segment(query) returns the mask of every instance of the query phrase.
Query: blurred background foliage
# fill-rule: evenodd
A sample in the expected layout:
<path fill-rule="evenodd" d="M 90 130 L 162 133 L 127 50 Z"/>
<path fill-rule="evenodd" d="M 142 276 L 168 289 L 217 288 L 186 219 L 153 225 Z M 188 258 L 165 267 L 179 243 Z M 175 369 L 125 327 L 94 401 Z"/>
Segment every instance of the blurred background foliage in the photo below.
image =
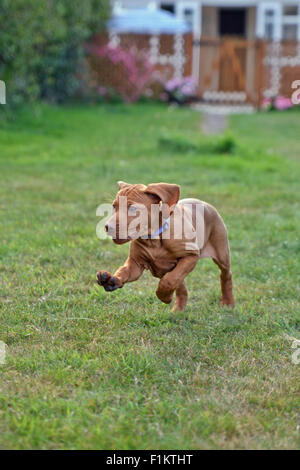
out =
<path fill-rule="evenodd" d="M 84 69 L 85 42 L 94 34 L 102 30 L 110 12 L 108 0 L 44 0 L 40 2 L 35 0 L 1 0 L 0 5 L 1 26 L 0 31 L 0 79 L 6 83 L 7 93 L 10 98 L 9 104 L 19 104 L 25 101 L 31 102 L 43 99 L 50 102 L 59 103 L 74 97 L 79 91 L 83 81 Z M 81 76 L 77 73 L 80 68 Z"/>

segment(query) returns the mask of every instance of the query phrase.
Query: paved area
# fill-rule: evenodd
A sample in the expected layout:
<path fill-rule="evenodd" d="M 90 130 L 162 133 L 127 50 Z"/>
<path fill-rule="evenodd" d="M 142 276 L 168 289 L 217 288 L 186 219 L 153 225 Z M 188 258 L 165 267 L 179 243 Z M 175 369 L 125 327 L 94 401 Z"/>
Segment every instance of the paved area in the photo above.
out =
<path fill-rule="evenodd" d="M 203 112 L 203 120 L 201 125 L 202 131 L 206 134 L 216 134 L 224 132 L 227 127 L 227 116 L 231 114 L 249 114 L 255 112 L 255 108 L 250 105 L 227 105 L 213 104 L 197 103 L 192 105 L 192 109 Z"/>
<path fill-rule="evenodd" d="M 216 134 L 221 133 L 225 131 L 227 127 L 227 116 L 222 114 L 215 114 L 204 112 L 203 115 L 203 119 L 201 124 L 201 128 L 204 134 Z"/>
<path fill-rule="evenodd" d="M 250 104 L 238 104 L 234 105 L 226 104 L 219 104 L 199 103 L 194 103 L 191 107 L 196 110 L 209 113 L 226 115 L 235 114 L 250 114 L 256 111 L 254 107 Z"/>

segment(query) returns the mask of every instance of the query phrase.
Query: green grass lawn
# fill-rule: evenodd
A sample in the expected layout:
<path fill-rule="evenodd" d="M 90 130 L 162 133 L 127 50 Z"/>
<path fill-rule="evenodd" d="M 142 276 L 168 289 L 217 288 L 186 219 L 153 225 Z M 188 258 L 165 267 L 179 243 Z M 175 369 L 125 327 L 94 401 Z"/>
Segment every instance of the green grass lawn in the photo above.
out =
<path fill-rule="evenodd" d="M 0 448 L 61 449 L 118 449 L 299 448 L 300 366 L 292 363 L 292 339 L 300 337 L 300 165 L 299 112 L 234 116 L 229 123 L 230 138 L 208 137 L 201 135 L 201 114 L 185 109 L 168 109 L 162 105 L 141 105 L 129 107 L 120 105 L 95 107 L 55 108 L 41 106 L 21 111 L 11 121 L 0 120 L 0 207 L 1 229 L 0 260 L 0 339 L 7 344 L 7 361 L 0 368 Z M 187 279 L 190 297 L 186 312 L 174 314 L 154 296 L 157 282 L 147 271 L 140 280 L 110 294 L 94 283 L 96 270 L 103 269 L 113 271 L 126 259 L 129 245 L 116 246 L 109 240 L 99 241 L 96 236 L 96 208 L 102 202 L 110 202 L 117 189 L 116 180 L 146 183 L 163 181 L 181 184 L 182 197 L 198 197 L 215 205 L 223 216 L 229 231 L 236 302 L 234 310 L 219 307 L 220 290 L 218 269 L 211 260 L 201 260 Z M 222 153 L 229 142 L 229 153 Z"/>

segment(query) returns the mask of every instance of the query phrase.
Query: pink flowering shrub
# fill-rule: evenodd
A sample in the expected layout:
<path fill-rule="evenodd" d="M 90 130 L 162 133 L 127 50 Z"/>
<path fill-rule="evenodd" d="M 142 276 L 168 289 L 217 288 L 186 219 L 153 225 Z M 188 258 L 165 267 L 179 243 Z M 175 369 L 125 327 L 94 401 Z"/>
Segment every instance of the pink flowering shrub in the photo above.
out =
<path fill-rule="evenodd" d="M 274 105 L 277 110 L 285 110 L 291 108 L 293 105 L 291 99 L 283 96 L 278 96 L 275 100 Z"/>
<path fill-rule="evenodd" d="M 183 104 L 189 101 L 196 96 L 197 92 L 197 84 L 192 76 L 181 78 L 173 78 L 167 81 L 164 86 L 164 91 L 163 95 L 164 97 L 164 101 L 175 102 L 179 104 Z"/>
<path fill-rule="evenodd" d="M 98 89 L 99 95 L 103 98 L 109 98 L 113 92 L 118 94 L 127 102 L 135 102 L 143 95 L 151 79 L 153 71 L 153 66 L 150 61 L 147 54 L 133 46 L 126 50 L 120 46 L 114 47 L 107 44 L 103 46 L 92 45 L 87 47 L 91 57 L 92 68 L 97 77 L 97 81 L 100 85 Z"/>
<path fill-rule="evenodd" d="M 280 111 L 289 109 L 293 107 L 293 104 L 290 98 L 287 98 L 283 96 L 277 96 L 279 97 L 271 98 L 266 98 L 262 101 L 261 108 L 264 110 L 278 110 Z"/>

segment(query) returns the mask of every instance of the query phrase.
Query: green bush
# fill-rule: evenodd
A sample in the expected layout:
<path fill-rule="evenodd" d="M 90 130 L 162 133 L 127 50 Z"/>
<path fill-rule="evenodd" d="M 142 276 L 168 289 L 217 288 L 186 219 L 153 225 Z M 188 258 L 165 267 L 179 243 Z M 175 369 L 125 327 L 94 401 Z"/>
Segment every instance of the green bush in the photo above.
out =
<path fill-rule="evenodd" d="M 158 138 L 158 144 L 161 149 L 168 152 L 181 153 L 195 153 L 200 155 L 203 154 L 234 154 L 234 153 L 238 146 L 236 141 L 234 137 L 226 131 L 225 133 L 217 137 L 211 138 L 204 138 L 202 135 L 201 142 L 197 143 L 186 138 L 186 137 L 178 135 L 176 136 L 163 136 Z"/>
<path fill-rule="evenodd" d="M 158 143 L 161 148 L 165 151 L 177 153 L 197 153 L 199 149 L 198 145 L 182 136 L 170 136 L 172 137 L 163 136 L 158 139 Z"/>
<path fill-rule="evenodd" d="M 44 0 L 40 2 L 33 0 L 0 0 L 0 14 L 2 26 L 0 30 L 0 79 L 5 81 L 7 88 L 7 104 L 15 104 L 42 99 L 54 102 L 61 102 L 75 95 L 79 87 L 80 78 L 78 74 L 78 70 L 84 55 L 84 46 L 89 37 L 103 28 L 104 22 L 109 13 L 109 0 Z"/>
<path fill-rule="evenodd" d="M 215 144 L 215 151 L 216 153 L 227 154 L 232 154 L 236 148 L 236 142 L 234 138 L 234 137 L 227 133 L 226 133 L 220 137 Z"/>

